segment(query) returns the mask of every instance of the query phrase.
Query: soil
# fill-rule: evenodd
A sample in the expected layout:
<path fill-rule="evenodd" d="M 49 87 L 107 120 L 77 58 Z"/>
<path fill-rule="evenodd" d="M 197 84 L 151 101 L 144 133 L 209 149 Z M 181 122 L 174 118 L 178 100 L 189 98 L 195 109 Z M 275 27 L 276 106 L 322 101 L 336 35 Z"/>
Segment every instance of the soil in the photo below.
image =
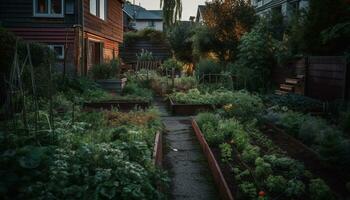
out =
<path fill-rule="evenodd" d="M 291 157 L 304 163 L 305 167 L 315 175 L 323 179 L 329 185 L 332 190 L 342 197 L 346 197 L 347 194 L 348 196 L 345 185 L 349 180 L 349 172 L 344 171 L 340 170 L 335 167 L 330 166 L 321 161 L 319 155 L 299 141 L 289 135 L 282 130 L 272 125 L 268 125 L 261 128 L 261 131 L 279 147 L 284 151 Z"/>

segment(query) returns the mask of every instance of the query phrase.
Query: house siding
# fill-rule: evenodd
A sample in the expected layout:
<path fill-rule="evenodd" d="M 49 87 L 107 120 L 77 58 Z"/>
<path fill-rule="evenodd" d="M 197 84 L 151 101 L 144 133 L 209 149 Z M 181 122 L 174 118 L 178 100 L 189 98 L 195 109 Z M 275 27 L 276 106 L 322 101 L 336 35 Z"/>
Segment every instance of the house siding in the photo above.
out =
<path fill-rule="evenodd" d="M 154 21 L 154 26 L 152 27 L 149 26 L 149 22 L 152 20 L 148 21 L 147 20 L 143 21 L 136 21 L 134 29 L 135 28 L 137 30 L 142 30 L 146 28 L 151 28 L 159 31 L 163 31 L 163 21 Z"/>

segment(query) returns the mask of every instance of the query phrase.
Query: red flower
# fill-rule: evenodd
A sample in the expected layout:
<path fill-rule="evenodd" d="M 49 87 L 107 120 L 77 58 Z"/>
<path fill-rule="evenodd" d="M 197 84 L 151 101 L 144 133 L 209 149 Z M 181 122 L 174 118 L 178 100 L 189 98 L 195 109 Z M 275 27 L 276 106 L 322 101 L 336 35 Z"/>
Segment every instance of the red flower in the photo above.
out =
<path fill-rule="evenodd" d="M 263 197 L 267 194 L 263 191 L 260 191 L 259 193 L 259 197 Z"/>

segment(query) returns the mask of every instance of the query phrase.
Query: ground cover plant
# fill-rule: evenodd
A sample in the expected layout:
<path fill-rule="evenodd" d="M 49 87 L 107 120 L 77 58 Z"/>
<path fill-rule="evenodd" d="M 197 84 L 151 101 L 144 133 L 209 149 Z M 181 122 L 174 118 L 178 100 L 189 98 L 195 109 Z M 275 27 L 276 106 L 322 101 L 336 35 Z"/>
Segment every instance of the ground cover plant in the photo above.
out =
<path fill-rule="evenodd" d="M 243 123 L 235 118 L 225 118 L 218 114 L 210 113 L 202 113 L 196 116 L 196 120 L 209 145 L 213 150 L 218 149 L 221 160 L 221 166 L 228 166 L 233 172 L 236 191 L 234 194 L 236 199 L 256 199 L 260 198 L 265 199 L 281 198 L 286 199 L 324 199 L 325 196 L 328 199 L 334 199 L 334 196 L 329 187 L 324 181 L 315 176 L 309 171 L 307 171 L 302 163 L 291 158 L 258 130 L 256 126 L 255 122 L 247 122 Z"/>

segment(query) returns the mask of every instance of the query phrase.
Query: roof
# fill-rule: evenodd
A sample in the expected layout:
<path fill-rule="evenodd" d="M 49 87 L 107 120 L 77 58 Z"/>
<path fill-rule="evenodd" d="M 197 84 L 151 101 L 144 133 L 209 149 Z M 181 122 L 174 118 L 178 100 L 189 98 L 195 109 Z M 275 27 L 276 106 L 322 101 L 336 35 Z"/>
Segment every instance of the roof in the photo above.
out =
<path fill-rule="evenodd" d="M 199 20 L 199 17 L 204 15 L 202 14 L 204 13 L 206 9 L 206 5 L 198 5 L 197 15 L 196 18 L 196 22 L 200 21 Z"/>
<path fill-rule="evenodd" d="M 163 20 L 163 11 L 161 10 L 147 10 L 144 8 L 140 6 L 131 4 L 132 3 L 126 2 L 124 5 L 123 11 L 128 15 L 132 17 L 133 19 L 138 20 L 159 20 L 159 21 Z"/>

